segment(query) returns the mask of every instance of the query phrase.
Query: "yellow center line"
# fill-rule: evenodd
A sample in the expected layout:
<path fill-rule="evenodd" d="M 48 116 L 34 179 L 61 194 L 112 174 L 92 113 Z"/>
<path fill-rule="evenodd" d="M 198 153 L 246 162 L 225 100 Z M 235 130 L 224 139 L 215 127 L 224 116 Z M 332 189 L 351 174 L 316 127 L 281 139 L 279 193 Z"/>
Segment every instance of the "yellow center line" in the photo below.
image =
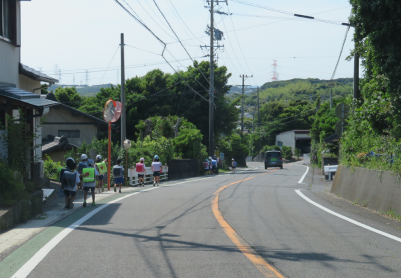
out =
<path fill-rule="evenodd" d="M 214 215 L 219 223 L 223 230 L 229 238 L 246 257 L 260 270 L 265 277 L 273 278 L 284 278 L 281 274 L 263 259 L 244 239 L 240 237 L 228 223 L 224 218 L 219 210 L 219 195 L 223 190 L 232 185 L 248 180 L 252 179 L 255 177 L 250 177 L 221 187 L 214 193 L 212 199 L 211 204 Z M 274 170 L 269 173 L 276 171 Z"/>

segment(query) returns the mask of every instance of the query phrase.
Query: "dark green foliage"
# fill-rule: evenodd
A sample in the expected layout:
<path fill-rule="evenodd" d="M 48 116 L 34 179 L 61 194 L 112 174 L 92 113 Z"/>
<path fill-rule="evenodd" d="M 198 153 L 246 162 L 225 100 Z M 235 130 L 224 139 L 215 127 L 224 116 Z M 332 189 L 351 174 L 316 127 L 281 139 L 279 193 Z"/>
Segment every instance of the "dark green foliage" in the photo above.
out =
<path fill-rule="evenodd" d="M 298 159 L 299 158 L 301 154 L 301 150 L 297 148 L 295 148 L 294 153 L 295 157 Z"/>
<path fill-rule="evenodd" d="M 231 159 L 234 158 L 237 162 L 238 166 L 243 167 L 247 165 L 245 160 L 249 153 L 249 148 L 248 144 L 250 139 L 250 135 L 241 135 L 240 131 L 236 130 L 236 131 L 227 136 L 223 139 L 218 142 L 218 147 L 220 152 L 224 153 L 224 160 L 225 165 L 231 165 Z"/>
<path fill-rule="evenodd" d="M 315 113 L 315 106 L 306 101 L 299 100 L 295 100 L 287 103 L 283 102 L 275 101 L 263 104 L 260 110 L 261 123 L 260 127 L 256 128 L 254 133 L 252 135 L 252 139 L 255 149 L 254 153 L 258 153 L 265 146 L 275 145 L 276 135 L 280 133 L 296 129 L 299 130 L 309 130 L 313 121 L 313 116 Z"/>
<path fill-rule="evenodd" d="M 180 117 L 184 116 L 190 122 L 194 124 L 196 128 L 200 130 L 203 136 L 202 143 L 206 145 L 208 142 L 208 131 L 209 103 L 202 99 L 189 88 L 184 80 L 177 74 L 170 75 L 159 70 L 154 70 L 149 72 L 144 77 L 135 77 L 126 81 L 126 99 L 127 127 L 127 137 L 131 139 L 138 138 L 140 132 L 138 124 L 142 121 L 151 117 L 159 116 L 166 117 L 171 115 L 175 115 Z M 232 105 L 224 97 L 228 92 L 230 88 L 227 84 L 228 78 L 232 75 L 227 73 L 227 68 L 215 66 L 215 86 L 216 90 L 215 99 L 216 106 L 215 119 L 215 135 L 223 133 L 228 134 L 235 128 L 239 113 L 238 109 L 233 109 Z M 79 110 L 86 112 L 98 117 L 102 117 L 102 112 L 104 105 L 109 98 L 116 100 L 120 100 L 120 86 L 115 87 L 109 88 L 102 88 L 96 96 L 89 99 L 84 98 L 82 105 Z M 185 71 L 180 73 L 194 89 L 205 98 L 209 100 L 208 83 L 195 67 L 191 66 Z M 199 63 L 195 61 L 198 67 L 209 77 L 209 62 L 203 62 Z M 164 127 L 165 132 L 170 132 L 172 128 Z M 119 121 L 115 125 L 117 126 L 121 125 Z"/>
<path fill-rule="evenodd" d="M 0 181 L 1 179 L 0 188 L 0 206 L 11 206 L 20 200 L 26 195 L 25 190 L 25 186 L 21 174 L 10 169 L 8 165 L 0 160 Z"/>
<path fill-rule="evenodd" d="M 291 147 L 283 146 L 282 147 L 282 155 L 285 159 L 289 160 L 292 158 L 293 152 L 292 154 L 292 149 Z"/>
<path fill-rule="evenodd" d="M 330 103 L 326 102 L 321 105 L 319 110 L 318 110 L 313 118 L 313 122 L 310 131 L 311 136 L 312 140 L 316 140 L 318 142 L 333 134 L 335 131 L 335 125 L 340 119 L 336 117 L 335 112 L 335 108 L 338 104 L 343 102 L 347 102 L 344 98 L 333 99 L 333 109 L 330 109 Z"/>
<path fill-rule="evenodd" d="M 77 92 L 75 87 L 71 87 L 63 88 L 60 87 L 56 89 L 55 94 L 56 99 L 60 102 L 74 108 L 78 108 L 81 106 L 82 98 Z"/>

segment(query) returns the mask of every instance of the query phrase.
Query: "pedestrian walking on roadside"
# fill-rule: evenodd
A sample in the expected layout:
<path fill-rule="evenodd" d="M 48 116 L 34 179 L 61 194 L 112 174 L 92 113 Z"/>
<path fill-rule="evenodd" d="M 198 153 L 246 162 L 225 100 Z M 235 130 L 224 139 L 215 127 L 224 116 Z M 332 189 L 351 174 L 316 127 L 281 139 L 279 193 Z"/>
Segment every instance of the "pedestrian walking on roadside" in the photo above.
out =
<path fill-rule="evenodd" d="M 136 171 L 138 175 L 138 181 L 139 187 L 141 184 L 143 188 L 144 186 L 144 178 L 146 175 L 146 170 L 145 168 L 146 166 L 144 162 L 144 158 L 140 158 L 140 162 L 136 164 Z"/>
<path fill-rule="evenodd" d="M 208 159 L 205 159 L 205 161 L 203 163 L 204 174 L 207 176 L 209 171 L 209 166 Z"/>
<path fill-rule="evenodd" d="M 116 192 L 116 189 L 118 185 L 119 187 L 119 193 L 121 193 L 121 189 L 122 185 L 124 182 L 124 176 L 123 178 L 124 169 L 122 165 L 121 164 L 122 161 L 119 157 L 116 161 L 117 165 L 116 164 L 113 168 L 114 184 L 114 192 Z"/>
<path fill-rule="evenodd" d="M 87 164 L 88 156 L 86 154 L 82 154 L 81 157 L 81 161 L 78 165 L 78 172 L 81 176 L 82 174 L 83 167 L 84 168 L 88 167 Z M 82 190 L 83 180 L 82 176 L 80 179 L 80 183 L 79 184 L 78 189 Z"/>
<path fill-rule="evenodd" d="M 65 209 L 73 209 L 74 205 L 74 201 L 76 196 L 76 191 L 77 187 L 80 182 L 80 176 L 81 176 L 76 169 L 76 164 L 73 158 L 70 157 L 66 159 L 66 163 L 67 167 L 65 171 L 62 173 L 61 180 L 61 186 L 64 190 L 65 200 L 66 206 L 65 204 Z"/>
<path fill-rule="evenodd" d="M 212 160 L 212 171 L 216 176 L 217 174 L 217 163 L 216 156 L 214 156 L 214 158 Z"/>
<path fill-rule="evenodd" d="M 159 159 L 158 155 L 155 155 L 151 167 L 152 172 L 153 170 L 153 186 L 159 186 L 160 178 L 160 173 L 162 170 L 162 164 L 159 160 Z"/>
<path fill-rule="evenodd" d="M 235 173 L 237 165 L 237 163 L 233 157 L 232 159 L 232 173 Z"/>
<path fill-rule="evenodd" d="M 87 163 L 88 167 L 83 169 L 83 180 L 84 200 L 83 207 L 86 207 L 86 201 L 89 189 L 90 191 L 91 189 L 92 199 L 92 206 L 96 206 L 95 199 L 95 194 L 96 180 L 99 174 L 99 173 L 95 167 L 94 168 L 95 163 L 92 159 L 88 159 Z"/>
<path fill-rule="evenodd" d="M 212 157 L 209 157 L 208 163 L 209 169 L 209 174 L 212 175 L 213 175 L 212 168 Z"/>
<path fill-rule="evenodd" d="M 96 167 L 99 173 L 98 178 L 97 184 L 98 186 L 98 193 L 99 193 L 103 192 L 104 188 L 104 176 L 107 172 L 108 168 L 106 163 L 107 159 L 106 159 L 102 161 L 102 157 L 101 155 L 97 155 L 96 158 Z"/>

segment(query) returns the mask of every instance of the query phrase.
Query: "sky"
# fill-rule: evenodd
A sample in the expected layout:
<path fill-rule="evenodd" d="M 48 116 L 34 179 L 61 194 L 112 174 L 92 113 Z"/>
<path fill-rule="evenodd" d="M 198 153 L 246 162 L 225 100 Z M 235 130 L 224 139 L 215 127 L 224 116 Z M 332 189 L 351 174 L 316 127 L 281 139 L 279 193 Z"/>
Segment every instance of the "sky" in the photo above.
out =
<path fill-rule="evenodd" d="M 163 45 L 144 27 L 129 14 L 114 0 L 34 0 L 21 2 L 22 31 L 21 62 L 53 77 L 60 78 L 55 73 L 61 71 L 61 84 L 86 84 L 86 76 L 89 85 L 121 83 L 120 33 L 124 33 L 125 41 L 125 79 L 143 75 L 156 68 L 172 74 L 175 70 L 183 70 L 193 63 L 191 59 L 201 61 L 210 59 L 206 56 L 209 51 L 199 45 L 210 46 L 210 38 L 205 33 L 210 22 L 210 11 L 206 0 L 155 0 L 174 32 L 170 28 L 152 0 L 117 0 L 128 10 L 148 27 L 167 46 L 164 55 L 172 67 L 168 65 L 162 57 Z M 215 27 L 224 33 L 224 39 L 218 43 L 222 46 L 218 51 L 218 65 L 227 67 L 232 76 L 229 80 L 229 84 L 236 85 L 241 83 L 240 75 L 254 76 L 247 79 L 246 84 L 253 86 L 260 86 L 273 80 L 273 60 L 277 60 L 277 70 L 280 81 L 295 78 L 309 78 L 330 79 L 337 63 L 347 29 L 340 23 L 348 21 L 351 10 L 348 0 L 282 0 L 278 1 L 262 0 L 228 0 L 228 6 L 221 0 L 215 9 L 232 15 L 215 14 Z M 350 28 L 344 45 L 344 49 L 334 78 L 353 77 L 353 61 L 344 61 L 353 48 L 353 28 Z M 295 17 L 289 14 L 300 14 L 314 16 L 318 19 L 331 21 L 329 23 Z M 181 41 L 183 46 L 179 42 L 175 33 Z"/>

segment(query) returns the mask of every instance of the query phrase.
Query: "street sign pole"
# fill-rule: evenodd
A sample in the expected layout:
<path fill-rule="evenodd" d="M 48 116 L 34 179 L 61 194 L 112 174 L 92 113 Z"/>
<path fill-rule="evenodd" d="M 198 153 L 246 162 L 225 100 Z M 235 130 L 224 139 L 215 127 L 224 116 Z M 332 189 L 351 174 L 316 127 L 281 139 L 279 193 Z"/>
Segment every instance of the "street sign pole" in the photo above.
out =
<path fill-rule="evenodd" d="M 108 124 L 108 168 L 108 184 L 107 182 L 108 191 L 110 191 L 110 187 L 111 165 L 111 120 Z"/>

